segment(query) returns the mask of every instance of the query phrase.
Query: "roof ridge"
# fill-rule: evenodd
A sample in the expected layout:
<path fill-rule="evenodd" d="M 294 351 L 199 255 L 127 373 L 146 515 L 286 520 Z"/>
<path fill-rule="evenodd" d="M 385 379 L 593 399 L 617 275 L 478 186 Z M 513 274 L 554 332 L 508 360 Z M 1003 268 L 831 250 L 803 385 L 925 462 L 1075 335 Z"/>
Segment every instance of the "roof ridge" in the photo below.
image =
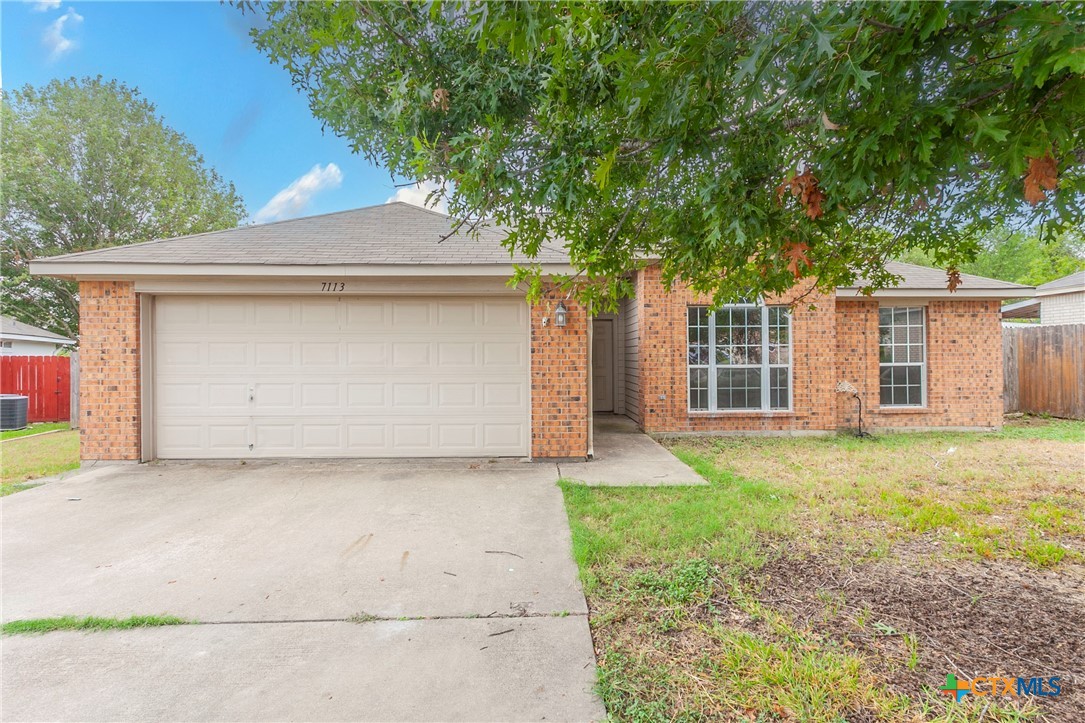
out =
<path fill-rule="evenodd" d="M 398 204 L 407 206 L 414 210 L 426 212 L 439 217 L 450 221 L 453 219 L 452 215 L 422 206 L 404 201 L 389 201 L 382 205 L 394 205 Z M 476 227 L 480 230 L 482 229 L 499 230 L 507 227 L 496 223 L 487 223 L 494 219 L 485 216 L 481 221 L 488 222 L 483 226 Z"/>
<path fill-rule="evenodd" d="M 338 215 L 354 213 L 365 211 L 404 202 L 397 201 L 390 203 L 388 202 L 373 204 L 366 206 L 306 216 L 299 216 L 292 218 L 262 223 L 254 223 L 242 226 L 237 226 L 238 230 L 242 230 L 252 228 L 262 228 L 296 222 L 304 221 Z M 176 238 L 185 238 L 185 236 L 173 237 Z"/>
<path fill-rule="evenodd" d="M 387 201 L 381 206 L 398 205 L 402 205 L 410 207 L 412 209 L 426 212 L 448 220 L 452 218 L 450 214 L 445 213 L 426 207 L 400 200 L 396 200 L 394 201 Z"/>

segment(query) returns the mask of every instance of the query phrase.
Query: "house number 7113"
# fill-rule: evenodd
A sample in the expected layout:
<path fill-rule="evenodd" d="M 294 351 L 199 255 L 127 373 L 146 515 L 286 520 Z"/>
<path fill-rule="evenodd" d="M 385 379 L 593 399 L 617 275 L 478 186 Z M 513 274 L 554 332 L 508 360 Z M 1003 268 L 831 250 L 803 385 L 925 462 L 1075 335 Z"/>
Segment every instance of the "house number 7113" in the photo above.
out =
<path fill-rule="evenodd" d="M 340 292 L 345 290 L 345 282 L 322 282 L 321 287 L 321 292 Z"/>

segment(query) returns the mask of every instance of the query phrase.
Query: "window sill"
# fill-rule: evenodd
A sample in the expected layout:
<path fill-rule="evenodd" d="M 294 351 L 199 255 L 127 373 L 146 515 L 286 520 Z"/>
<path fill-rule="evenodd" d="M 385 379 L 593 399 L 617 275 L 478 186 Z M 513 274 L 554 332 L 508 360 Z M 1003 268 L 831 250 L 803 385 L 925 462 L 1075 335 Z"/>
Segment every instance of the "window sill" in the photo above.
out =
<path fill-rule="evenodd" d="M 883 414 L 926 414 L 932 411 L 927 407 L 903 407 L 885 406 L 883 407 L 878 407 L 872 410 L 874 413 Z"/>
<path fill-rule="evenodd" d="M 688 410 L 687 414 L 691 417 L 709 418 L 714 417 L 793 417 L 797 416 L 795 412 L 791 410 L 718 410 L 714 411 L 704 410 Z"/>

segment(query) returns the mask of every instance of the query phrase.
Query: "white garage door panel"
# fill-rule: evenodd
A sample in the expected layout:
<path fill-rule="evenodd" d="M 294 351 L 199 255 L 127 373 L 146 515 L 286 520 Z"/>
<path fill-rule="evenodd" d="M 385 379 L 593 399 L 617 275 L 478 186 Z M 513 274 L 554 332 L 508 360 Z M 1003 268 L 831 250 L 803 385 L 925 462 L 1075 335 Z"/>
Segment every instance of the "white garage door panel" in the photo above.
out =
<path fill-rule="evenodd" d="M 528 441 L 528 317 L 523 300 L 231 297 L 184 297 L 158 296 L 155 311 L 155 442 L 159 458 L 343 456 L 526 456 Z"/>

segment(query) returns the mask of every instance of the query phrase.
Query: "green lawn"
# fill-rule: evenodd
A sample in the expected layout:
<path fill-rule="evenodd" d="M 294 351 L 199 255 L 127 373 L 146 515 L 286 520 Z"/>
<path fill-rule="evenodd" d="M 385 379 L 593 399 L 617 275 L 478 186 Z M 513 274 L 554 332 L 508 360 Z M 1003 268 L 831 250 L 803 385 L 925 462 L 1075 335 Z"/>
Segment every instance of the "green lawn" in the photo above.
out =
<path fill-rule="evenodd" d="M 0 432 L 0 441 L 15 438 L 59 430 L 67 430 L 70 426 L 68 422 L 45 422 L 32 424 L 25 428 L 20 430 L 11 430 Z"/>
<path fill-rule="evenodd" d="M 79 432 L 74 430 L 39 436 L 31 436 L 8 440 L 0 444 L 0 497 L 34 486 L 32 480 L 61 473 L 79 467 Z"/>
<path fill-rule="evenodd" d="M 978 635 L 977 621 L 1027 615 L 1061 620 L 1055 633 L 1071 637 L 1085 625 L 1085 612 L 1067 597 L 1085 583 L 1084 423 L 1025 419 L 995 434 L 937 433 L 881 435 L 874 438 L 689 438 L 667 444 L 711 483 L 703 488 L 600 488 L 562 482 L 600 666 L 600 691 L 614 720 L 966 720 L 1011 721 L 1049 714 L 1052 720 L 1077 719 L 1081 695 L 1045 700 L 1040 708 L 1020 700 L 970 697 L 952 705 L 935 690 L 955 664 L 978 675 L 1027 669 L 1020 656 L 1045 669 L 1073 671 L 1078 661 L 1059 658 L 1055 647 L 1016 641 Z"/>

